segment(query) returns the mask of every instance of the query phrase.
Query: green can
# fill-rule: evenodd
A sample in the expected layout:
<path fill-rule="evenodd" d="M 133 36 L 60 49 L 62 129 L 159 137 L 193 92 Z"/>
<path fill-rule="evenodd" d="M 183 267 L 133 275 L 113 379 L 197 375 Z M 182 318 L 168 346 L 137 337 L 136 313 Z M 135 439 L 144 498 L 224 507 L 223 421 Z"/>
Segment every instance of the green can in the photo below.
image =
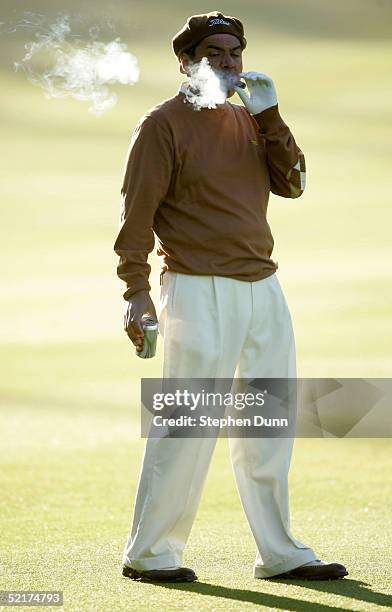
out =
<path fill-rule="evenodd" d="M 156 353 L 156 349 L 158 332 L 158 324 L 155 320 L 147 316 L 142 318 L 142 325 L 144 336 L 143 351 L 135 351 L 138 357 L 146 359 L 154 357 Z"/>

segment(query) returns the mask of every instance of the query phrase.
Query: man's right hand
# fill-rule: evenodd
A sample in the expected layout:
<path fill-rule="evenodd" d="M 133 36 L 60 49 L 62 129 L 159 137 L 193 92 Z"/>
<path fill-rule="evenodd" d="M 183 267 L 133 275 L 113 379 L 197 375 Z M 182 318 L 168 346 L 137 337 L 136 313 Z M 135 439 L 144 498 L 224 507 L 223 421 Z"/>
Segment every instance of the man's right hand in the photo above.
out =
<path fill-rule="evenodd" d="M 146 290 L 141 290 L 132 295 L 128 300 L 124 316 L 124 329 L 136 348 L 139 352 L 143 350 L 144 336 L 141 322 L 143 315 L 148 315 L 157 321 L 157 317 L 155 307 L 148 291 Z"/>

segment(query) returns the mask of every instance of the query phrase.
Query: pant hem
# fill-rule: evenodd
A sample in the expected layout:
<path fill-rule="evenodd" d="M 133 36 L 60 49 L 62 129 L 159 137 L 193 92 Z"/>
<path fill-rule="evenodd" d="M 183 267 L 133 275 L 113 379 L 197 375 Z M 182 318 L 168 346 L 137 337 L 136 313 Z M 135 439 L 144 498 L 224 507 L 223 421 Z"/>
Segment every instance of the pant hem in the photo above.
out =
<path fill-rule="evenodd" d="M 123 565 L 139 571 L 146 571 L 158 569 L 164 569 L 168 567 L 181 566 L 181 559 L 177 556 L 171 554 L 169 555 L 164 555 L 138 559 L 132 559 L 124 558 Z"/>
<path fill-rule="evenodd" d="M 313 551 L 314 550 L 308 548 L 300 551 L 290 558 L 282 560 L 274 565 L 269 567 L 254 566 L 253 570 L 254 572 L 254 578 L 265 578 L 272 577 L 291 570 L 300 566 L 308 562 L 316 560 L 318 558 Z"/>

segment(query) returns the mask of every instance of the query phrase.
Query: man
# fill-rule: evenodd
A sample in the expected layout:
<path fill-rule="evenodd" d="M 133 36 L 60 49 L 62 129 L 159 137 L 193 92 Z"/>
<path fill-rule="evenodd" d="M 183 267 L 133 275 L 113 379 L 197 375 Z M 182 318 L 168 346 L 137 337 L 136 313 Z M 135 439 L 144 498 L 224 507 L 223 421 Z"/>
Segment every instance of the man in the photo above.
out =
<path fill-rule="evenodd" d="M 124 327 L 138 351 L 143 349 L 142 315 L 158 318 L 150 295 L 148 255 L 154 247 L 154 231 L 158 239 L 158 253 L 163 259 L 159 316 L 159 328 L 164 340 L 163 378 L 296 378 L 294 339 L 289 311 L 276 275 L 277 264 L 271 259 L 273 240 L 265 215 L 270 191 L 285 198 L 298 198 L 304 190 L 305 161 L 302 153 L 280 115 L 273 81 L 267 75 L 255 72 L 242 73 L 242 53 L 246 45 L 242 23 L 238 19 L 216 12 L 190 17 L 172 41 L 183 74 L 187 74 L 205 58 L 226 86 L 226 99 L 238 93 L 246 107 L 226 102 L 196 111 L 188 101 L 188 84 L 183 84 L 177 95 L 153 108 L 139 122 L 134 131 L 128 155 L 123 184 L 122 224 L 114 249 L 119 256 L 118 275 L 128 285 L 123 297 L 128 301 Z M 216 438 L 192 438 L 147 439 L 135 505 L 132 529 L 124 551 L 123 576 L 164 581 L 192 581 L 197 579 L 192 569 L 182 567 L 182 554 L 194 520 Z M 343 565 L 322 563 L 311 549 L 293 538 L 289 526 L 288 491 L 287 478 L 293 443 L 291 438 L 229 438 L 231 457 L 239 494 L 257 546 L 254 578 L 276 577 L 314 579 L 336 579 L 348 574 Z M 247 82 L 249 97 L 236 83 L 242 77 Z"/>

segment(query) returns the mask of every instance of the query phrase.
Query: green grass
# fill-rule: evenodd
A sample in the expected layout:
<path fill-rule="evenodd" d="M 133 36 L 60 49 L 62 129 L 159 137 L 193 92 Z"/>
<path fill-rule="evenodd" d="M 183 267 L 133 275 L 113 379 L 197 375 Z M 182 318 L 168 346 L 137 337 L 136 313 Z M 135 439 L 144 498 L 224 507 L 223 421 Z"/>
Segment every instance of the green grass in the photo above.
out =
<path fill-rule="evenodd" d="M 196 570 L 199 578 L 198 584 L 173 586 L 136 583 L 120 577 L 121 554 L 130 525 L 132 501 L 136 485 L 142 445 L 135 432 L 136 419 L 126 407 L 109 410 L 80 404 L 78 411 L 70 407 L 12 408 L 4 414 L 2 471 L 3 481 L 0 510 L 3 534 L 0 589 L 63 589 L 66 610 L 190 609 L 246 609 L 321 610 L 338 609 L 374 611 L 392 603 L 390 587 L 391 537 L 387 527 L 390 517 L 391 484 L 387 477 L 392 468 L 390 440 L 297 440 L 291 477 L 292 530 L 301 540 L 310 544 L 322 558 L 344 562 L 350 571 L 350 577 L 336 583 L 290 583 L 254 580 L 251 573 L 255 547 L 237 496 L 228 457 L 227 440 L 219 440 L 197 517 L 183 561 Z"/>
<path fill-rule="evenodd" d="M 297 440 L 291 474 L 292 528 L 297 537 L 311 545 L 321 557 L 346 563 L 351 576 L 337 583 L 318 584 L 265 582 L 252 579 L 254 545 L 236 493 L 225 440 L 219 442 L 184 561 L 198 572 L 200 583 L 187 586 L 159 586 L 129 582 L 119 575 L 123 547 L 127 536 L 143 444 L 139 437 L 139 377 L 159 377 L 162 363 L 161 345 L 156 360 L 139 361 L 122 331 L 122 286 L 114 274 L 117 261 L 112 249 L 117 230 L 121 174 L 131 131 L 142 112 L 175 92 L 181 79 L 168 40 L 188 14 L 212 9 L 207 2 L 171 4 L 157 14 L 157 2 L 132 10 L 121 1 L 112 8 L 122 36 L 140 60 L 141 83 L 133 88 L 117 88 L 118 105 L 98 119 L 87 113 L 87 106 L 70 99 L 47 100 L 41 92 L 9 69 L 11 60 L 21 59 L 22 37 L 2 39 L 2 55 L 0 112 L 2 136 L 2 284 L 0 288 L 1 425 L 1 589 L 64 589 L 65 610 L 189 609 L 374 610 L 391 606 L 390 569 L 392 562 L 390 533 L 391 473 L 390 440 Z M 306 192 L 298 201 L 271 196 L 269 218 L 273 231 L 280 278 L 294 318 L 300 376 L 390 377 L 391 346 L 390 315 L 392 298 L 390 224 L 391 86 L 389 76 L 391 45 L 387 39 L 389 6 L 382 2 L 329 2 L 309 14 L 309 0 L 296 3 L 295 11 L 276 0 L 266 2 L 223 3 L 221 10 L 244 17 L 249 41 L 243 68 L 265 71 L 275 79 L 281 112 L 306 156 L 309 177 Z M 64 4 L 39 0 L 31 10 L 57 12 Z M 153 256 L 152 297 L 158 300 L 158 260 Z M 15 5 L 5 7 L 2 20 L 8 19 Z M 104 13 L 103 3 L 97 2 L 97 16 Z M 80 5 L 70 1 L 67 10 Z"/>

